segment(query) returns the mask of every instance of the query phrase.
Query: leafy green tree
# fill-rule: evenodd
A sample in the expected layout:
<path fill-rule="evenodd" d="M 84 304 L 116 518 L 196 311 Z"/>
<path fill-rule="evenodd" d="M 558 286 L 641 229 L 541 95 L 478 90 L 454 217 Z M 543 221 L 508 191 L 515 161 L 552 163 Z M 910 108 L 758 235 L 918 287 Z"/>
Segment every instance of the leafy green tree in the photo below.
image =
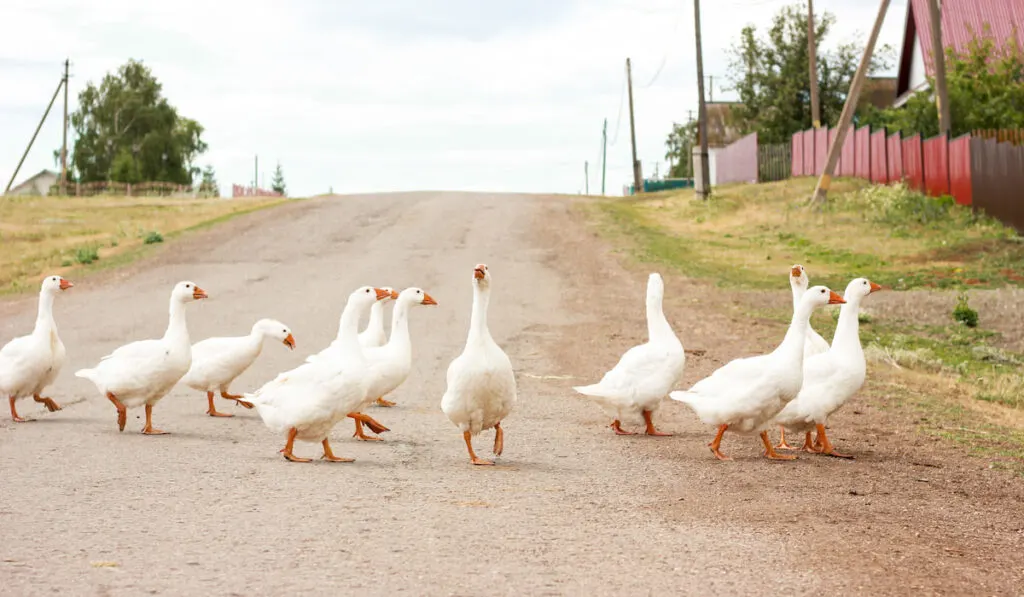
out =
<path fill-rule="evenodd" d="M 670 165 L 669 178 L 692 178 L 693 174 L 692 149 L 696 142 L 698 125 L 697 121 L 692 121 L 686 124 L 673 123 L 673 129 L 666 141 L 667 150 L 665 156 Z"/>
<path fill-rule="evenodd" d="M 793 4 L 782 8 L 774 17 L 765 37 L 759 37 L 755 25 L 748 25 L 742 30 L 739 42 L 731 49 L 732 57 L 729 68 L 729 79 L 742 104 L 732 109 L 736 123 L 744 134 L 757 131 L 760 142 L 772 144 L 787 142 L 795 132 L 809 128 L 812 124 L 810 106 L 810 86 L 806 4 Z M 853 43 L 842 44 L 830 51 L 823 51 L 821 47 L 835 24 L 835 15 L 826 11 L 815 19 L 820 113 L 822 126 L 833 126 L 838 122 L 849 87 L 863 51 L 860 45 Z M 868 74 L 889 68 L 893 53 L 892 46 L 885 45 L 875 50 Z"/>
<path fill-rule="evenodd" d="M 998 46 L 990 35 L 984 34 L 975 37 L 964 51 L 958 53 L 955 48 L 947 48 L 947 87 L 950 106 L 951 136 L 958 136 L 979 129 L 1024 129 L 1024 61 L 1020 50 L 1012 43 Z M 938 134 L 938 116 L 933 94 L 934 78 L 928 77 L 929 89 L 915 94 L 901 107 L 882 110 L 870 107 L 858 119 L 859 124 L 901 132 L 906 135 L 920 133 L 926 137 Z"/>
<path fill-rule="evenodd" d="M 286 195 L 286 187 L 282 168 L 280 163 L 278 162 L 275 169 L 272 180 L 272 190 L 282 195 Z"/>
<path fill-rule="evenodd" d="M 76 137 L 69 161 L 81 182 L 111 180 L 124 182 L 161 181 L 190 185 L 199 172 L 193 161 L 207 149 L 207 145 L 201 138 L 203 127 L 193 120 L 181 117 L 162 95 L 162 86 L 147 67 L 138 61 L 130 60 L 114 74 L 107 73 L 98 87 L 90 82 L 79 95 L 79 109 L 69 116 Z"/>
<path fill-rule="evenodd" d="M 202 176 L 199 188 L 200 195 L 212 197 L 220 197 L 218 181 L 216 179 L 215 172 L 212 165 L 208 164 L 202 171 Z"/>

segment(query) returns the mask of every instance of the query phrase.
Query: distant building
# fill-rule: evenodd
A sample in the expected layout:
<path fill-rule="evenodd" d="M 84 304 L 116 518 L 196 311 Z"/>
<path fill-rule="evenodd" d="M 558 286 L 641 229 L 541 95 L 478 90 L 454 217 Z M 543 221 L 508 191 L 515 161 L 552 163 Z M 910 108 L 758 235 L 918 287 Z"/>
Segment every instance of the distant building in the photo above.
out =
<path fill-rule="evenodd" d="M 38 173 L 11 188 L 7 195 L 38 195 L 43 196 L 48 195 L 52 186 L 58 182 L 59 177 L 59 173 L 44 169 Z"/>
<path fill-rule="evenodd" d="M 896 99 L 897 95 L 898 77 L 874 77 L 870 76 L 866 78 L 861 94 L 859 106 L 871 105 L 880 109 L 884 109 L 892 106 Z"/>
<path fill-rule="evenodd" d="M 1016 43 L 1018 47 L 1024 46 L 1024 0 L 941 0 L 940 6 L 943 43 L 946 49 L 952 48 L 958 51 L 965 51 L 972 40 L 983 33 L 986 25 L 990 28 L 989 33 L 997 44 Z M 934 70 L 928 0 L 909 0 L 903 38 L 901 47 L 895 99 L 892 105 L 901 106 L 914 94 L 928 86 L 927 77 L 933 76 Z"/>

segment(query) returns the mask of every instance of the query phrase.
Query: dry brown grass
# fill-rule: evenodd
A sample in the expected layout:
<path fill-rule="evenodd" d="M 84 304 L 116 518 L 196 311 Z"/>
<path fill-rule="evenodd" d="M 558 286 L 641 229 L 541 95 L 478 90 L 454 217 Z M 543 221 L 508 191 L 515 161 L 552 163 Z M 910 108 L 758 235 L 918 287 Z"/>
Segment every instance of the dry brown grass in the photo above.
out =
<path fill-rule="evenodd" d="M 145 237 L 154 231 L 168 238 L 190 229 L 215 223 L 240 214 L 282 203 L 288 199 L 257 197 L 251 198 L 207 199 L 110 197 L 0 197 L 0 295 L 36 289 L 40 278 L 49 274 L 71 275 L 75 272 L 125 263 L 145 252 Z"/>

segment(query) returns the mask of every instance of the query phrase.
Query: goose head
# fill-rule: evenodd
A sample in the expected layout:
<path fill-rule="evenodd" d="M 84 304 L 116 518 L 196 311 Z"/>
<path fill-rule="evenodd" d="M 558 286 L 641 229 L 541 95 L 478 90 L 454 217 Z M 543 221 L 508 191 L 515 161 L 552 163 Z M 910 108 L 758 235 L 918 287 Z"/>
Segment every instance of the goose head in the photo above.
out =
<path fill-rule="evenodd" d="M 388 293 L 388 297 L 387 297 L 381 301 L 386 303 L 389 300 L 398 300 L 400 293 L 392 287 L 385 286 L 380 288 Z"/>
<path fill-rule="evenodd" d="M 849 283 L 844 293 L 844 298 L 848 300 L 855 298 L 859 299 L 883 289 L 883 287 L 865 278 L 856 278 Z"/>
<path fill-rule="evenodd" d="M 391 292 L 383 288 L 379 288 L 371 286 L 364 286 L 357 289 L 350 294 L 349 300 L 354 302 L 354 304 L 360 307 L 368 307 L 379 301 L 387 299 L 390 300 L 392 295 Z"/>
<path fill-rule="evenodd" d="M 266 337 L 280 341 L 286 345 L 290 350 L 294 350 L 296 343 L 289 327 L 279 321 L 272 319 L 260 319 L 254 326 L 254 330 Z"/>
<path fill-rule="evenodd" d="M 662 300 L 664 293 L 664 283 L 662 278 L 659 273 L 651 273 L 649 276 L 647 286 L 647 302 L 650 304 L 656 304 Z"/>
<path fill-rule="evenodd" d="M 479 287 L 483 289 L 488 288 L 491 280 L 488 265 L 480 263 L 476 265 L 474 269 L 474 283 Z"/>
<path fill-rule="evenodd" d="M 840 295 L 825 286 L 820 285 L 809 288 L 801 297 L 801 302 L 805 304 L 809 304 L 814 308 L 821 306 L 835 304 L 842 304 L 846 302 Z"/>
<path fill-rule="evenodd" d="M 180 281 L 175 286 L 172 292 L 172 298 L 182 303 L 194 301 L 208 298 L 207 292 L 193 282 L 189 281 Z"/>
<path fill-rule="evenodd" d="M 791 286 L 800 290 L 804 290 L 807 289 L 809 282 L 804 266 L 800 264 L 794 264 L 790 270 L 790 280 Z"/>
<path fill-rule="evenodd" d="M 398 300 L 404 302 L 408 302 L 414 305 L 437 305 L 437 302 L 428 294 L 420 288 L 415 287 L 411 287 L 405 289 L 398 294 Z"/>
<path fill-rule="evenodd" d="M 56 294 L 61 291 L 65 290 L 74 286 L 69 280 L 57 275 L 52 275 L 46 277 L 42 282 L 41 287 L 41 291 L 52 294 Z"/>

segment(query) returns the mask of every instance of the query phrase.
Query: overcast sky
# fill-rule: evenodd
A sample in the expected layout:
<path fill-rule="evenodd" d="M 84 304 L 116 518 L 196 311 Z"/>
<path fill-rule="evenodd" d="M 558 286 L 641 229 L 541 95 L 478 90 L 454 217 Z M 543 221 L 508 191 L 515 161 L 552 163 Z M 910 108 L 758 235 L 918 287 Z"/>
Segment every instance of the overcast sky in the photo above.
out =
<path fill-rule="evenodd" d="M 199 165 L 213 164 L 223 193 L 230 194 L 230 183 L 249 184 L 256 154 L 267 187 L 274 164 L 281 161 L 292 196 L 337 192 L 446 189 L 575 193 L 584 189 L 584 161 L 591 161 L 591 192 L 599 192 L 601 127 L 608 118 L 607 193 L 619 195 L 630 177 L 629 123 L 624 90 L 624 58 L 632 57 L 638 152 L 646 175 L 664 166 L 664 141 L 673 121 L 684 122 L 697 103 L 692 0 L 412 0 L 180 1 L 154 4 L 136 1 L 4 0 L 4 43 L 0 45 L 0 184 L 6 185 L 58 81 L 64 56 L 72 58 L 71 104 L 87 81 L 96 82 L 130 58 L 143 60 L 163 84 L 164 93 L 181 114 L 201 122 L 210 148 Z M 705 72 L 714 76 L 714 100 L 731 97 L 723 88 L 730 47 L 745 24 L 766 25 L 777 10 L 793 0 L 704 0 L 702 8 Z M 815 10 L 835 12 L 839 21 L 831 43 L 867 38 L 878 4 L 864 0 L 817 0 Z M 17 179 L 54 166 L 52 152 L 61 142 L 61 105 L 59 99 Z M 907 0 L 892 1 L 880 42 L 896 44 L 902 35 Z"/>

